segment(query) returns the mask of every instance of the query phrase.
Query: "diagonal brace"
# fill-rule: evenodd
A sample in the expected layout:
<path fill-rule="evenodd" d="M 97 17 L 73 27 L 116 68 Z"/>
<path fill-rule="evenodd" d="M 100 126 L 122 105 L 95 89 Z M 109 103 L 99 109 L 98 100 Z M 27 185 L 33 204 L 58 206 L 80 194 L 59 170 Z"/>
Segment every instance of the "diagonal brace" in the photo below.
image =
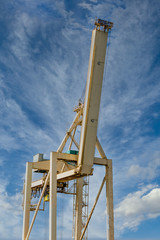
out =
<path fill-rule="evenodd" d="M 39 209 L 41 202 L 42 199 L 46 188 L 47 186 L 50 175 L 50 172 L 48 172 L 45 182 L 41 195 L 36 208 L 32 221 L 30 226 L 26 237 L 25 240 L 28 240 L 32 229 L 33 225 Z"/>
<path fill-rule="evenodd" d="M 73 135 L 69 134 L 71 135 L 69 135 L 71 139 L 74 143 L 77 148 L 78 149 L 79 149 L 79 145 L 76 141 Z"/>
<path fill-rule="evenodd" d="M 105 182 L 106 180 L 106 174 L 105 177 L 104 177 L 99 190 L 96 198 L 93 206 L 88 218 L 85 226 L 81 235 L 80 240 L 82 240 L 87 228 L 93 213 L 99 198 L 102 190 Z"/>
<path fill-rule="evenodd" d="M 57 148 L 57 152 L 62 152 L 69 137 L 69 135 L 78 124 L 78 121 L 82 113 L 81 112 L 80 110 L 76 115 L 75 118 L 72 123 L 64 138 L 61 143 L 58 149 Z"/>

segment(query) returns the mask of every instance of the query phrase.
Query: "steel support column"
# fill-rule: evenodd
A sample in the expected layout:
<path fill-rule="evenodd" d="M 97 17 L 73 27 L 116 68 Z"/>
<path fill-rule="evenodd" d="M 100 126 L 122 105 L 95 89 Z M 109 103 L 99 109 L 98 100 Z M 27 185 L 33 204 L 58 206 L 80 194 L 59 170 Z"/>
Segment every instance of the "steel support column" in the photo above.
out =
<path fill-rule="evenodd" d="M 56 165 L 57 159 L 57 153 L 51 152 L 50 157 L 50 199 L 49 216 L 49 240 L 56 240 L 56 231 L 57 223 L 56 225 L 57 208 L 57 169 Z"/>
<path fill-rule="evenodd" d="M 24 205 L 23 222 L 23 227 L 22 236 L 22 240 L 26 240 L 24 239 L 26 238 L 29 227 L 30 217 L 30 211 L 31 195 L 31 190 L 32 174 L 32 164 L 31 162 L 27 162 L 26 165 L 26 176 L 25 181 L 24 198 Z"/>
<path fill-rule="evenodd" d="M 107 240 L 114 240 L 114 220 L 113 203 L 113 181 L 112 164 L 112 160 L 108 160 L 108 166 L 106 166 L 106 191 L 107 207 Z"/>
<path fill-rule="evenodd" d="M 79 178 L 78 180 L 77 178 L 76 196 L 76 212 L 75 227 L 75 240 L 79 240 L 81 235 L 82 227 L 82 202 L 83 186 L 83 178 Z"/>

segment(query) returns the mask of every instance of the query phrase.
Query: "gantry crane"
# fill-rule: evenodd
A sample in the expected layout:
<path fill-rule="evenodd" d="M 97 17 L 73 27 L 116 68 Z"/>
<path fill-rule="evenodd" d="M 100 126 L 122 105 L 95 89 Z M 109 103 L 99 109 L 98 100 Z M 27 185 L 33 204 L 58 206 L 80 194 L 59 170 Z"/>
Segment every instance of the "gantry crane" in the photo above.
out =
<path fill-rule="evenodd" d="M 80 102 L 77 108 L 75 109 L 76 115 L 70 127 L 66 133 L 57 151 L 50 153 L 50 159 L 48 160 L 43 158 L 43 154 L 38 154 L 34 156 L 33 162 L 27 162 L 26 167 L 26 177 L 24 187 L 24 205 L 23 225 L 22 240 L 28 240 L 37 214 L 40 209 L 41 201 L 45 201 L 49 200 L 49 240 L 57 240 L 57 225 L 56 220 L 57 216 L 57 192 L 69 194 L 71 193 L 68 189 L 68 183 L 73 180 L 76 180 L 75 198 L 75 219 L 74 240 L 80 240 L 84 239 L 85 233 L 94 210 L 104 185 L 106 183 L 107 216 L 107 240 L 114 240 L 114 225 L 113 202 L 113 188 L 112 165 L 112 160 L 107 158 L 97 136 L 97 131 L 100 103 L 104 68 L 108 34 L 112 27 L 113 23 L 99 19 L 95 20 L 95 28 L 92 32 L 91 46 L 86 87 L 85 98 L 84 103 Z M 90 213 L 85 223 L 85 227 L 82 223 L 83 187 L 84 176 L 85 177 L 93 175 L 93 165 L 100 165 L 105 167 L 105 175 Z M 32 181 L 32 171 L 43 173 L 43 177 L 36 181 Z M 34 206 L 31 202 L 31 196 L 33 196 L 39 191 L 39 202 Z M 81 125 L 81 131 L 79 143 L 75 140 L 76 128 Z M 69 151 L 64 153 L 63 151 L 66 144 L 70 138 Z M 30 211 L 34 211 L 33 220 L 30 223 Z M 96 147 L 101 157 L 95 157 L 95 149 Z M 77 150 L 71 150 L 72 142 L 76 146 Z"/>

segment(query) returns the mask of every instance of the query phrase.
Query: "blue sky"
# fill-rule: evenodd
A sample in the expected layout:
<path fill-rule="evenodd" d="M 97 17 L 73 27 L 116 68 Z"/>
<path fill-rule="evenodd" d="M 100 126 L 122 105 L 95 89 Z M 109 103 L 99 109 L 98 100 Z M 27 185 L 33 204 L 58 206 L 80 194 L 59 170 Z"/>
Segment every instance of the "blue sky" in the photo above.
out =
<path fill-rule="evenodd" d="M 92 0 L 88 1 L 54 0 L 37 1 L 29 0 L 1 0 L 0 7 L 0 141 L 0 233 L 1 239 L 21 239 L 22 223 L 21 193 L 25 174 L 25 165 L 27 161 L 31 161 L 34 154 L 43 152 L 48 159 L 50 151 L 56 150 L 62 139 L 74 116 L 73 109 L 81 96 L 86 81 L 91 37 L 95 16 L 114 22 L 114 27 L 110 36 L 107 61 L 105 68 L 98 132 L 99 138 L 108 157 L 113 159 L 114 187 L 115 227 L 116 240 L 160 240 L 160 230 L 160 182 L 159 178 L 160 172 L 160 83 L 159 79 L 160 73 L 160 30 L 159 26 L 160 16 L 160 2 L 156 0 L 106 0 L 102 1 Z M 89 239 L 105 239 L 105 192 L 103 192 L 92 219 L 89 229 Z M 60 227 L 63 217 L 63 239 L 71 239 L 72 215 L 72 198 L 64 196 L 58 196 L 58 222 Z M 48 218 L 47 211 L 38 215 L 31 239 L 37 239 L 38 233 L 44 240 L 47 235 Z M 93 203 L 94 198 L 101 182 L 102 168 L 95 168 L 94 177 L 90 177 L 90 209 Z M 61 234 L 58 227 L 58 237 Z"/>

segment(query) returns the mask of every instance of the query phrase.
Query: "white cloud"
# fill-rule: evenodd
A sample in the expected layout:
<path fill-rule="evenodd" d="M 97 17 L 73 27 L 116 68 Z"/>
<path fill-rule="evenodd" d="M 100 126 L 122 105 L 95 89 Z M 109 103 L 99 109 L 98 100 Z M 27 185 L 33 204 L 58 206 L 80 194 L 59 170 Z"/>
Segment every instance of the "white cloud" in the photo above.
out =
<path fill-rule="evenodd" d="M 0 231 L 1 239 L 6 239 L 6 236 L 11 239 L 19 239 L 21 235 L 22 227 L 22 196 L 20 193 L 16 193 L 13 195 L 9 196 L 6 189 L 9 183 L 7 180 L 0 179 L 1 182 L 0 189 Z"/>
<path fill-rule="evenodd" d="M 146 156 L 142 156 L 143 162 L 140 158 L 138 162 L 140 162 L 144 165 L 142 166 L 139 164 L 132 164 L 129 168 L 128 173 L 128 177 L 133 177 L 144 180 L 150 180 L 155 179 L 158 175 L 159 177 L 160 167 L 160 152 L 156 151 L 153 156 L 151 154 L 146 161 L 145 166 L 143 163 L 145 162 Z"/>
<path fill-rule="evenodd" d="M 86 9 L 90 11 L 94 10 L 93 9 L 93 5 L 85 2 L 81 2 L 83 3 L 79 3 L 79 6 L 84 9 Z"/>
<path fill-rule="evenodd" d="M 48 153 L 57 148 L 57 144 L 63 136 L 72 119 L 72 108 L 78 99 L 86 79 L 91 32 L 82 25 L 93 24 L 95 17 L 107 18 L 114 22 L 114 28 L 111 36 L 106 78 L 103 88 L 102 105 L 100 124 L 100 134 L 104 148 L 109 156 L 113 158 L 115 195 L 117 191 L 121 191 L 121 198 L 124 193 L 120 190 L 127 188 L 130 184 L 129 177 L 138 179 L 138 173 L 141 180 L 153 180 L 158 174 L 159 162 L 154 161 L 154 166 L 151 166 L 152 154 L 159 147 L 159 139 L 154 140 L 148 136 L 143 135 L 143 131 L 149 128 L 144 125 L 144 121 L 140 124 L 141 119 L 148 110 L 159 98 L 159 82 L 154 81 L 159 77 L 159 71 L 156 67 L 150 76 L 148 70 L 152 65 L 155 58 L 155 48 L 158 28 L 153 28 L 156 17 L 154 13 L 154 3 L 147 1 L 140 1 L 138 9 L 135 1 L 125 1 L 125 8 L 121 7 L 122 1 L 107 1 L 99 2 L 92 0 L 88 3 L 84 1 L 78 5 L 84 10 L 87 9 L 88 23 L 73 18 L 73 13 L 66 11 L 64 1 L 45 2 L 50 9 L 58 12 L 63 19 L 59 18 L 63 23 L 63 27 L 57 24 L 54 14 L 49 16 L 40 9 L 36 10 L 37 6 L 36 1 L 25 1 L 26 11 L 18 11 L 11 25 L 10 34 L 10 45 L 8 49 L 10 56 L 2 53 L 0 58 L 4 65 L 9 66 L 12 73 L 12 78 L 2 77 L 1 86 L 13 96 L 3 96 L 0 106 L 0 110 L 3 115 L 3 123 L 5 128 L 0 129 L 1 138 L 0 143 L 4 150 L 10 151 L 21 149 L 25 149 Z M 134 207 L 135 202 L 140 209 L 143 202 L 146 207 L 158 196 L 150 189 L 151 197 L 147 192 L 143 193 L 151 200 L 143 199 L 142 192 L 126 196 L 131 200 Z M 97 216 L 101 216 L 97 220 L 96 229 L 92 220 L 91 224 L 92 236 L 98 234 L 97 228 L 103 231 L 104 225 L 100 223 L 104 216 L 104 205 L 105 194 L 101 194 L 103 200 L 97 206 Z M 141 222 L 144 218 L 143 213 L 136 220 L 133 216 L 137 215 L 123 205 L 124 213 L 117 207 L 119 216 L 125 214 L 130 216 L 130 228 L 136 227 L 136 221 Z M 92 205 L 100 183 L 101 170 L 98 174 L 94 173 L 97 180 L 91 183 L 91 191 L 90 204 Z M 40 119 L 46 125 L 45 130 L 37 125 L 23 108 L 23 104 L 38 116 L 37 121 Z M 65 207 L 65 230 L 69 236 L 71 228 L 69 224 L 72 205 L 69 201 L 70 210 Z M 37 32 L 41 34 L 43 42 L 37 37 L 35 47 L 31 50 L 29 45 L 31 39 Z M 6 207 L 10 208 L 10 197 L 6 194 Z M 156 215 L 155 211 L 151 211 L 146 219 Z M 37 55 L 33 61 L 32 54 L 41 54 L 40 61 Z M 6 89 L 5 80 L 9 82 L 11 89 Z M 141 152 L 145 152 L 147 148 L 151 150 L 143 157 Z M 128 227 L 127 219 L 123 224 L 123 228 Z M 121 136 L 116 131 L 117 129 L 121 131 Z M 39 0 L 38 5 L 45 3 Z M 153 33 L 148 33 L 151 28 Z M 13 98 L 18 96 L 18 101 Z M 52 46 L 48 50 L 46 46 Z M 18 88 L 14 91 L 14 85 Z M 159 195 L 159 190 L 155 190 Z M 31 14 L 28 12 L 32 9 Z"/>
<path fill-rule="evenodd" d="M 99 1 L 97 0 L 90 0 L 90 2 L 97 3 Z"/>
<path fill-rule="evenodd" d="M 17 58 L 21 57 L 26 64 L 15 62 L 15 59 L 10 58 L 8 61 L 5 57 L 2 57 L 3 62 L 10 66 L 12 70 L 16 73 L 16 84 L 18 88 L 14 89 L 15 85 L 13 83 L 13 89 L 8 88 L 7 91 L 12 93 L 13 98 L 9 96 L 3 96 L 3 113 L 6 113 L 5 117 L 0 120 L 10 128 L 4 131 L 5 138 L 3 142 L 3 147 L 8 150 L 9 148 L 14 149 L 22 148 L 22 144 L 28 148 L 31 142 L 33 147 L 49 152 L 52 148 L 57 148 L 57 142 L 61 140 L 63 137 L 72 120 L 72 111 L 75 99 L 78 100 L 77 94 L 80 96 L 81 88 L 76 86 L 81 85 L 83 81 L 79 81 L 79 79 L 83 79 L 84 71 L 77 75 L 80 60 L 76 61 L 77 57 L 74 51 L 75 48 L 80 45 L 78 41 L 85 42 L 83 33 L 78 39 L 77 36 L 77 29 L 74 33 L 71 28 L 68 30 L 62 29 L 53 36 L 49 38 L 50 43 L 55 49 L 55 44 L 51 41 L 64 41 L 65 43 L 60 49 L 59 47 L 60 55 L 56 56 L 53 49 L 53 54 L 48 54 L 41 63 L 38 63 L 38 69 L 35 62 L 29 57 L 30 49 L 28 45 L 29 40 L 29 36 L 33 35 L 34 30 L 37 31 L 37 26 L 43 32 L 45 32 L 48 26 L 42 27 L 35 23 L 36 22 L 33 18 L 33 22 L 26 20 L 30 17 L 26 14 L 19 14 L 12 25 L 14 26 L 12 34 L 11 34 L 14 39 L 11 44 L 11 51 L 16 47 L 20 51 L 18 55 L 14 52 Z M 25 106 L 36 115 L 38 124 L 39 120 L 48 128 L 43 130 L 34 123 L 33 124 L 32 119 L 23 108 Z M 69 50 L 68 44 L 72 43 L 72 50 Z M 25 75 L 23 79 L 19 76 L 19 72 Z M 64 117 L 67 122 L 61 126 L 64 119 Z M 13 144 L 9 144 L 9 140 L 13 142 Z M 22 49 L 20 46 L 26 46 Z M 56 138 L 56 144 L 53 144 Z M 84 51 L 81 55 L 85 55 Z M 71 70 L 75 67 L 75 71 Z M 16 136 L 12 136 L 14 132 Z M 12 134 L 10 131 L 12 127 Z M 22 45 L 19 42 L 22 41 Z"/>
<path fill-rule="evenodd" d="M 0 132 L 1 136 L 0 141 L 0 148 L 5 150 L 10 151 L 17 149 L 22 149 L 24 145 L 25 147 L 26 145 L 25 151 L 31 149 L 34 145 L 34 147 L 36 151 L 41 148 L 41 149 L 45 150 L 49 149 L 44 148 L 44 142 L 47 142 L 51 149 L 51 147 L 54 143 L 53 139 L 40 128 L 34 125 L 28 118 L 26 114 L 21 108 L 21 107 L 16 101 L 9 97 L 5 96 L 4 95 L 2 91 L 0 91 L 2 101 L 0 103 L 1 112 L 0 125 L 1 123 Z M 5 90 L 7 91 L 8 90 L 5 86 Z"/>
<path fill-rule="evenodd" d="M 128 194 L 115 208 L 115 217 L 117 225 L 118 230 L 121 234 L 126 228 L 130 229 L 135 230 L 142 222 L 147 220 L 148 219 L 155 218 L 160 216 L 160 204 L 159 206 L 160 198 L 160 188 L 158 188 L 158 186 L 150 185 L 149 185 L 136 192 Z"/>

